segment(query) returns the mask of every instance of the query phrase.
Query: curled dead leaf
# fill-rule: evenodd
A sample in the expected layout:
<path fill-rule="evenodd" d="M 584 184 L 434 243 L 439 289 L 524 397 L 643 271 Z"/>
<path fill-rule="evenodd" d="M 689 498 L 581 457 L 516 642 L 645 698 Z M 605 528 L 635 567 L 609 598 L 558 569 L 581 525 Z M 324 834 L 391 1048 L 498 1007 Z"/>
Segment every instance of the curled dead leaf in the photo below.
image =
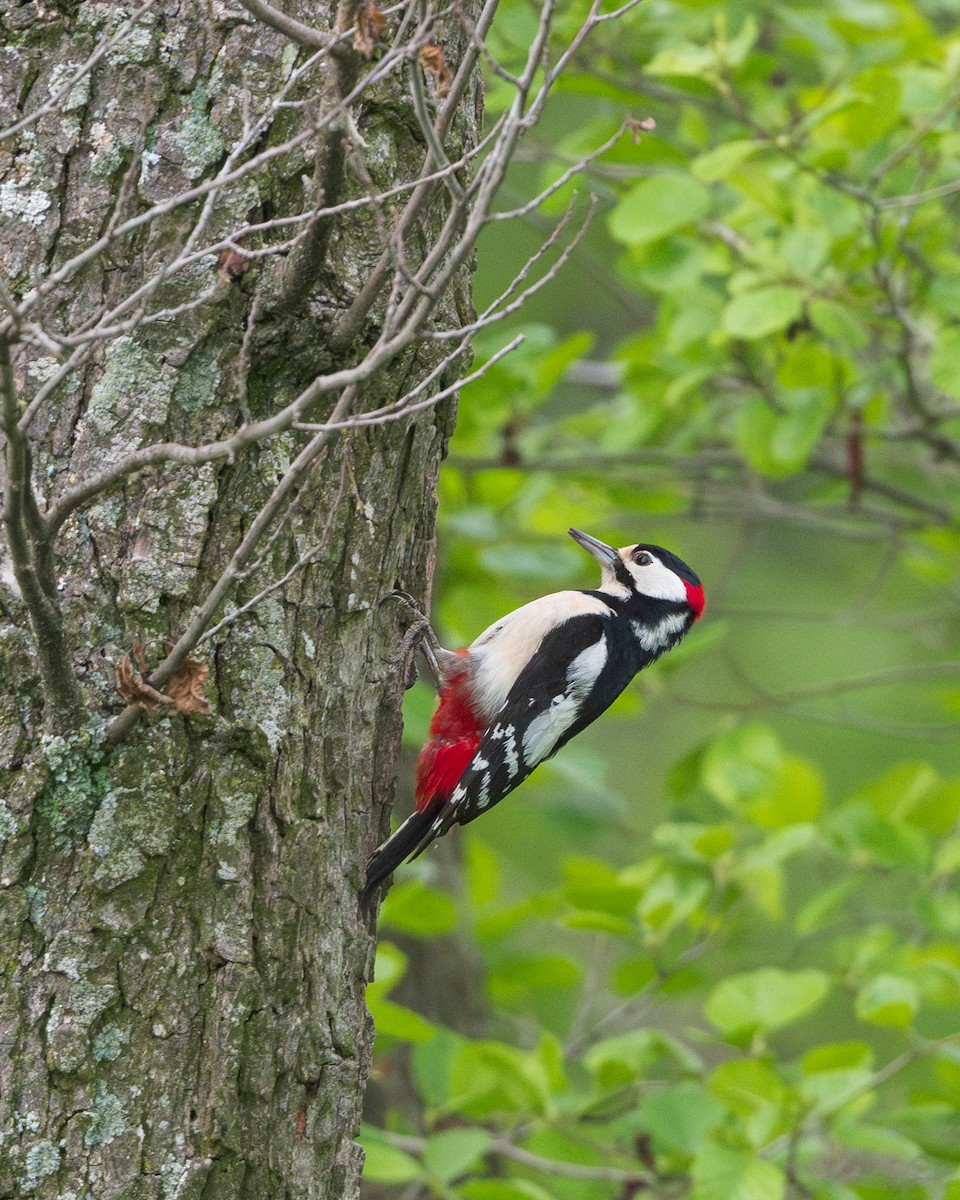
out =
<path fill-rule="evenodd" d="M 437 43 L 428 43 L 421 48 L 418 56 L 418 60 L 422 70 L 432 81 L 434 94 L 437 100 L 444 100 L 448 94 L 453 81 L 453 74 L 449 66 L 446 62 L 442 48 Z"/>
<path fill-rule="evenodd" d="M 360 6 L 356 14 L 354 22 L 354 33 L 352 44 L 354 49 L 368 59 L 372 57 L 377 41 L 387 24 L 387 16 L 375 3 L 369 2 Z"/>
<path fill-rule="evenodd" d="M 208 674 L 208 666 L 188 657 L 167 683 L 166 691 L 160 691 L 145 680 L 144 646 L 138 643 L 121 661 L 116 670 L 116 684 L 118 692 L 124 700 L 140 707 L 149 713 L 162 709 L 174 708 L 183 715 L 206 714 L 211 712 L 211 708 L 202 691 Z"/>
<path fill-rule="evenodd" d="M 251 260 L 233 248 L 226 247 L 220 251 L 217 261 L 217 270 L 220 278 L 237 281 L 248 271 L 251 265 Z"/>
<path fill-rule="evenodd" d="M 167 683 L 165 691 L 179 712 L 186 715 L 211 713 L 211 707 L 204 695 L 203 688 L 209 672 L 208 666 L 188 657 L 181 665 Z"/>
<path fill-rule="evenodd" d="M 159 708 L 169 707 L 172 703 L 171 699 L 147 683 L 142 674 L 143 662 L 143 648 L 140 643 L 133 647 L 133 654 L 127 653 L 116 668 L 116 687 L 123 700 L 137 705 L 149 713 L 153 713 Z M 138 665 L 134 666 L 134 656 Z"/>

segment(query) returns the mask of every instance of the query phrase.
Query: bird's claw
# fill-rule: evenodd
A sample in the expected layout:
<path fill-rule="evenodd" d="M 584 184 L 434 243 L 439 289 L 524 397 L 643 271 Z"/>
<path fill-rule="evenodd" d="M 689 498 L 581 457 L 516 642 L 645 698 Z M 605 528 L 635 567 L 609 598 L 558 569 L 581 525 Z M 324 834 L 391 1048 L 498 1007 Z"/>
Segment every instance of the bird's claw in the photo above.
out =
<path fill-rule="evenodd" d="M 384 599 L 393 599 L 398 601 L 414 619 L 404 635 L 400 645 L 399 653 L 386 659 L 389 663 L 394 664 L 406 661 L 413 648 L 419 648 L 433 679 L 435 686 L 439 688 L 446 676 L 440 662 L 448 656 L 452 658 L 457 657 L 442 647 L 428 619 L 411 596 L 397 588 Z"/>

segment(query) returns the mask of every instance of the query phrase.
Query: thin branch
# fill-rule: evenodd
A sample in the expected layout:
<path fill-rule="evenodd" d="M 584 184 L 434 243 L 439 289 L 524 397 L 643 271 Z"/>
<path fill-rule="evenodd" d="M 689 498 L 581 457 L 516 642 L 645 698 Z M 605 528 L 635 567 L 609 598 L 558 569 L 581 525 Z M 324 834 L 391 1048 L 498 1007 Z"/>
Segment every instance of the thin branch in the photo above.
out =
<path fill-rule="evenodd" d="M 370 310 L 380 295 L 392 266 L 392 256 L 389 250 L 385 250 L 364 286 L 340 321 L 330 340 L 330 347 L 334 353 L 341 353 L 350 347 L 356 339 Z M 462 59 L 449 92 L 438 113 L 434 126 L 434 132 L 438 140 L 443 138 L 456 111 L 479 56 L 479 44 L 485 39 L 499 4 L 499 0 L 487 0 L 475 27 L 476 41 L 472 40 Z M 431 194 L 434 184 L 423 181 L 416 187 L 396 224 L 395 236 L 398 245 L 402 244 Z M 429 150 L 418 174 L 422 177 L 430 174 L 438 165 Z"/>
<path fill-rule="evenodd" d="M 484 1152 L 508 1159 L 556 1177 L 588 1181 L 610 1182 L 622 1184 L 639 1184 L 645 1187 L 655 1186 L 663 1180 L 642 1169 L 630 1169 L 574 1163 L 548 1158 L 515 1145 L 503 1137 L 491 1141 Z M 378 1136 L 388 1144 L 411 1153 L 422 1154 L 427 1144 L 427 1139 L 411 1135 L 405 1135 L 386 1130 L 378 1130 Z"/>
<path fill-rule="evenodd" d="M 511 220 L 526 215 L 539 207 L 573 178 L 583 174 L 588 166 L 614 146 L 623 135 L 626 128 L 625 122 L 619 128 L 616 133 L 588 154 L 580 158 L 570 165 L 556 180 L 530 200 L 522 205 L 509 210 L 503 210 L 491 214 L 491 221 Z"/>
<path fill-rule="evenodd" d="M 308 142 L 322 130 L 347 113 L 349 107 L 366 89 L 391 73 L 403 60 L 398 50 L 387 53 L 370 73 L 363 78 L 339 104 L 324 113 L 312 124 L 279 144 L 269 146 L 249 160 L 230 170 L 221 170 L 211 179 L 154 205 L 105 233 L 46 277 L 44 281 L 27 293 L 17 308 L 20 313 L 25 314 L 59 284 L 67 280 L 80 268 L 99 256 L 114 241 L 184 206 L 242 180 L 278 157 L 287 154 Z M 240 151 L 259 138 L 278 110 L 279 101 L 275 101 L 240 143 L 230 158 L 235 159 Z M 286 81 L 283 95 L 315 64 L 322 52 L 318 52 Z"/>
<path fill-rule="evenodd" d="M 71 660 L 55 585 L 49 565 L 49 543 L 37 507 L 32 482 L 29 444 L 18 430 L 18 399 L 7 340 L 0 334 L 0 407 L 5 437 L 4 521 L 15 575 L 29 614 L 45 686 L 56 715 L 69 728 L 81 723 L 84 705 Z"/>
<path fill-rule="evenodd" d="M 554 264 L 536 281 L 517 295 L 509 304 L 504 304 L 554 243 L 572 215 L 573 201 L 550 235 L 530 257 L 508 286 L 484 311 L 474 322 L 458 330 L 442 331 L 431 334 L 431 339 L 437 341 L 450 340 L 459 334 L 478 332 L 511 315 L 524 306 L 529 299 L 555 278 L 580 244 L 588 229 L 596 206 L 596 200 L 592 198 L 590 207 L 582 223 L 569 244 L 564 248 Z"/>
<path fill-rule="evenodd" d="M 77 85 L 88 75 L 99 60 L 123 39 L 136 23 L 154 4 L 156 0 L 145 0 L 144 4 L 131 15 L 119 28 L 116 32 L 100 42 L 89 57 L 70 77 L 43 105 L 14 124 L 0 131 L 0 141 L 6 140 L 20 133 L 51 113 L 60 111 L 63 103 Z"/>
<path fill-rule="evenodd" d="M 955 113 L 960 99 L 960 88 L 955 87 L 941 106 L 920 123 L 911 135 L 873 169 L 869 178 L 869 185 L 875 185 L 886 174 L 906 158 L 920 143 L 927 134 L 945 117 Z"/>
<path fill-rule="evenodd" d="M 263 0 L 239 0 L 240 4 L 256 19 L 299 44 L 305 47 L 329 51 L 336 43 L 338 39 L 337 35 L 325 34 L 272 7 Z"/>
<path fill-rule="evenodd" d="M 302 431 L 325 431 L 330 432 L 381 425 L 400 419 L 434 406 L 482 376 L 495 363 L 518 347 L 525 339 L 525 335 L 519 335 L 483 363 L 479 368 L 424 400 L 416 403 L 402 403 L 402 407 L 393 412 L 388 408 L 361 415 L 344 421 L 319 424 L 298 423 L 293 427 Z M 405 400 L 409 400 L 425 389 L 439 371 L 435 371 L 406 395 Z M 460 347 L 443 362 L 444 366 L 464 350 Z"/>
<path fill-rule="evenodd" d="M 691 707 L 728 712 L 748 713 L 761 712 L 769 708 L 785 708 L 813 699 L 821 699 L 888 686 L 892 684 L 938 678 L 960 678 L 960 661 L 947 661 L 884 669 L 859 676 L 810 685 L 779 693 L 768 693 L 759 685 L 750 680 L 750 685 L 757 695 L 756 699 L 748 701 L 712 701 L 677 695 L 677 701 Z"/>
<path fill-rule="evenodd" d="M 207 629 L 214 614 L 230 593 L 255 553 L 259 543 L 289 496 L 299 486 L 331 435 L 325 431 L 315 435 L 294 461 L 259 512 L 218 579 L 194 614 L 189 624 L 160 665 L 150 674 L 149 683 L 159 689 L 171 678 L 198 644 Z M 105 734 L 105 745 L 116 745 L 135 725 L 142 710 L 132 703 L 109 725 Z M 346 388 L 331 415 L 339 419 L 347 413 L 355 398 L 355 388 Z"/>
<path fill-rule="evenodd" d="M 324 547 L 316 544 L 303 554 L 300 558 L 284 575 L 267 586 L 240 607 L 232 611 L 200 637 L 197 644 L 199 646 L 232 624 L 241 617 L 259 605 L 265 599 L 280 589 L 291 579 L 310 563 Z M 250 573 L 244 572 L 244 576 Z"/>

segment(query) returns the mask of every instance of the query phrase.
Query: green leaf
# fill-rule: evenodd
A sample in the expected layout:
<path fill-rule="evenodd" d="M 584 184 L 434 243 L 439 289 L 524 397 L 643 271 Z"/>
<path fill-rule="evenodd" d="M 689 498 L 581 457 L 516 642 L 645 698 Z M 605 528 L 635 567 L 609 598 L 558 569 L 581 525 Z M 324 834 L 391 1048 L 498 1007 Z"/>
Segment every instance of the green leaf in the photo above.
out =
<path fill-rule="evenodd" d="M 611 972 L 610 979 L 613 990 L 620 995 L 634 995 L 643 990 L 656 978 L 657 972 L 655 961 L 650 956 L 629 957 L 618 964 Z"/>
<path fill-rule="evenodd" d="M 940 332 L 930 356 L 929 365 L 930 375 L 934 384 L 953 399 L 960 399 L 960 327 L 948 327 Z"/>
<path fill-rule="evenodd" d="M 388 1036 L 411 1042 L 426 1042 L 434 1036 L 435 1028 L 430 1022 L 412 1010 L 387 999 L 375 999 L 370 997 L 368 992 L 368 1004 L 378 1036 Z"/>
<path fill-rule="evenodd" d="M 423 1152 L 423 1164 L 431 1175 L 443 1183 L 447 1183 L 464 1174 L 484 1155 L 492 1140 L 492 1135 L 484 1129 L 448 1129 L 430 1137 Z"/>
<path fill-rule="evenodd" d="M 555 1200 L 555 1197 L 537 1184 L 524 1180 L 501 1180 L 472 1180 L 459 1186 L 455 1194 L 463 1200 Z"/>
<path fill-rule="evenodd" d="M 563 895 L 575 907 L 603 912 L 613 916 L 624 917 L 632 915 L 643 890 L 639 885 L 625 882 L 608 864 L 585 858 L 567 858 L 563 865 Z"/>
<path fill-rule="evenodd" d="M 795 927 L 798 934 L 806 936 L 822 928 L 830 922 L 842 908 L 856 887 L 856 879 L 848 877 L 837 883 L 818 892 L 798 911 L 795 921 Z"/>
<path fill-rule="evenodd" d="M 810 301 L 808 308 L 811 321 L 817 331 L 844 349 L 854 350 L 863 348 L 869 341 L 869 331 L 853 312 L 847 307 L 834 301 L 816 298 Z"/>
<path fill-rule="evenodd" d="M 559 989 L 569 989 L 578 983 L 580 976 L 580 966 L 571 959 L 556 955 L 535 956 L 511 958 L 500 963 L 489 973 L 489 987 L 491 996 L 496 1003 L 510 1007 L 527 1002 L 531 992 L 541 991 L 551 993 Z"/>
<path fill-rule="evenodd" d="M 782 1200 L 785 1190 L 785 1178 L 782 1171 L 773 1164 L 709 1142 L 696 1157 L 692 1170 L 693 1185 L 689 1200 Z"/>
<path fill-rule="evenodd" d="M 822 1002 L 830 988 L 830 980 L 824 971 L 812 969 L 789 972 L 778 968 L 762 968 L 755 971 L 732 976 L 721 983 L 714 989 L 705 1006 L 705 1013 L 709 1020 L 731 1040 L 744 1044 L 758 1032 L 765 1033 L 784 1027 L 806 1015 Z"/>
<path fill-rule="evenodd" d="M 378 1140 L 378 1131 L 364 1125 L 361 1130 L 360 1141 L 365 1151 L 363 1177 L 368 1182 L 388 1184 L 400 1184 L 423 1178 L 423 1172 L 421 1166 L 412 1156 L 401 1150 Z"/>
<path fill-rule="evenodd" d="M 807 1074 L 844 1069 L 862 1068 L 870 1069 L 873 1059 L 873 1053 L 868 1043 L 855 1041 L 836 1043 L 827 1043 L 816 1047 L 805 1054 L 802 1060 L 802 1069 Z"/>
<path fill-rule="evenodd" d="M 648 62 L 645 68 L 646 74 L 664 76 L 708 76 L 710 72 L 717 64 L 717 51 L 712 47 L 690 43 L 680 43 L 661 51 Z"/>
<path fill-rule="evenodd" d="M 408 958 L 395 944 L 382 940 L 377 947 L 374 972 L 374 977 L 367 989 L 368 999 L 385 996 L 402 979 L 407 967 Z"/>
<path fill-rule="evenodd" d="M 452 1066 L 460 1051 L 468 1043 L 465 1038 L 443 1027 L 437 1027 L 433 1038 L 428 1042 L 414 1044 L 411 1051 L 411 1060 L 414 1078 L 420 1095 L 428 1106 L 436 1109 L 444 1107 L 450 1098 L 450 1086 Z"/>
<path fill-rule="evenodd" d="M 712 182 L 727 178 L 730 172 L 760 149 L 759 144 L 751 140 L 734 140 L 724 143 L 697 157 L 691 164 L 690 170 L 693 175 L 704 182 Z"/>
<path fill-rule="evenodd" d="M 645 1075 L 652 1065 L 662 1058 L 671 1060 L 686 1072 L 699 1072 L 700 1060 L 683 1044 L 667 1035 L 653 1030 L 639 1029 L 600 1041 L 588 1049 L 583 1058 L 583 1064 L 596 1078 L 597 1085 L 606 1089 L 624 1086 Z"/>
<path fill-rule="evenodd" d="M 732 336 L 748 340 L 754 340 L 785 329 L 800 317 L 803 309 L 803 294 L 798 288 L 786 285 L 771 285 L 740 293 L 730 300 L 724 312 L 722 322 L 724 330 Z"/>
<path fill-rule="evenodd" d="M 880 817 L 864 802 L 849 802 L 828 817 L 827 825 L 841 847 L 847 850 L 856 864 L 877 863 L 893 867 L 921 870 L 926 866 L 929 856 L 929 847 L 921 833 L 901 823 Z"/>
<path fill-rule="evenodd" d="M 741 1120 L 744 1131 L 752 1145 L 764 1145 L 779 1133 L 784 1121 L 783 1111 L 788 1091 L 771 1066 L 757 1058 L 729 1060 L 717 1067 L 710 1077 L 709 1091 Z"/>
<path fill-rule="evenodd" d="M 776 736 L 766 727 L 758 724 L 746 724 L 732 732 L 715 737 L 704 750 L 700 766 L 702 782 L 709 792 L 725 806 L 735 808 L 743 801 L 753 799 L 769 787 L 779 774 L 784 756 Z"/>
<path fill-rule="evenodd" d="M 448 1107 L 480 1119 L 502 1112 L 543 1116 L 553 1109 L 552 1074 L 538 1052 L 526 1053 L 504 1043 L 491 1041 L 478 1041 L 465 1044 L 454 1059 L 451 1071 L 451 1098 Z"/>
<path fill-rule="evenodd" d="M 693 178 L 683 175 L 658 175 L 641 181 L 633 187 L 618 203 L 610 217 L 610 230 L 613 237 L 629 245 L 638 245 L 652 241 L 700 220 L 707 215 L 712 201 L 709 190 Z"/>
<path fill-rule="evenodd" d="M 736 444 L 752 467 L 759 472 L 777 478 L 796 473 L 806 465 L 832 413 L 832 403 L 826 393 L 813 391 L 803 405 L 785 412 L 778 412 L 759 397 L 744 405 L 736 415 L 734 429 Z"/>
<path fill-rule="evenodd" d="M 889 974 L 881 974 L 869 981 L 858 993 L 855 1005 L 856 1014 L 860 1019 L 878 1025 L 905 1028 L 910 1025 L 920 1006 L 920 1000 L 917 988 L 910 980 Z"/>
<path fill-rule="evenodd" d="M 700 1085 L 692 1082 L 686 1082 L 658 1091 L 644 1098 L 639 1111 L 640 1120 L 644 1129 L 653 1139 L 658 1148 L 668 1152 L 676 1151 L 686 1154 L 694 1154 L 702 1144 L 707 1133 L 718 1124 L 724 1114 L 724 1107 Z"/>
<path fill-rule="evenodd" d="M 418 937 L 428 937 L 437 936 L 451 931 L 457 924 L 457 913 L 455 904 L 449 897 L 417 880 L 410 880 L 397 885 L 390 890 L 382 906 L 380 918 L 381 925 Z"/>
<path fill-rule="evenodd" d="M 487 905 L 497 898 L 502 889 L 500 866 L 496 856 L 488 846 L 477 837 L 466 840 L 465 849 L 467 890 L 471 907 L 474 911 Z"/>
<path fill-rule="evenodd" d="M 788 754 L 784 759 L 771 783 L 746 807 L 745 816 L 759 826 L 769 829 L 778 829 L 816 821 L 823 809 L 824 787 L 821 775 L 808 761 Z"/>
<path fill-rule="evenodd" d="M 836 1112 L 868 1085 L 871 1079 L 873 1055 L 870 1047 L 864 1042 L 826 1043 L 807 1053 L 802 1060 L 804 1078 L 800 1087 L 801 1093 L 817 1112 Z"/>

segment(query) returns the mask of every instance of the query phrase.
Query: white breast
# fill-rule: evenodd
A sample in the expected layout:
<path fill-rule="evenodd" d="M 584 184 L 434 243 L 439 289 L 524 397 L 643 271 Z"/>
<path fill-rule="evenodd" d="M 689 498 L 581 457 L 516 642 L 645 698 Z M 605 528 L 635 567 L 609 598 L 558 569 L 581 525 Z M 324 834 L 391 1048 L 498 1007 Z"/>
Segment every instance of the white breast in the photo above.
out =
<path fill-rule="evenodd" d="M 565 591 L 548 595 L 523 606 L 509 614 L 484 631 L 468 648 L 473 680 L 473 694 L 478 709 L 484 719 L 491 720 L 502 707 L 521 670 L 532 658 L 544 637 L 554 627 L 572 616 L 592 613 L 608 615 L 613 611 L 599 598 L 574 591 Z"/>

